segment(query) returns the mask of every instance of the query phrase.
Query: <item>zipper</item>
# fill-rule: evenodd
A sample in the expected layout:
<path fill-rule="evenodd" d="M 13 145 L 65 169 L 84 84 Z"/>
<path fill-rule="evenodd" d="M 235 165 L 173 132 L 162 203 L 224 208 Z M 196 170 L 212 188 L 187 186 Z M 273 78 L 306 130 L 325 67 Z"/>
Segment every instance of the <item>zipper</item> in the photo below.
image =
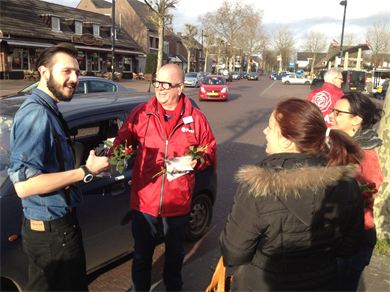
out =
<path fill-rule="evenodd" d="M 179 127 L 184 124 L 182 121 L 176 125 L 168 137 L 167 136 L 165 132 L 165 130 L 159 118 L 157 116 L 157 119 L 160 125 L 161 126 L 166 138 L 165 144 L 164 163 L 164 168 L 166 167 L 165 162 L 167 160 L 168 148 L 169 140 L 178 127 Z M 166 173 L 165 172 L 162 176 L 162 182 L 160 192 L 160 200 L 159 204 L 158 215 L 161 215 L 162 211 L 163 202 L 164 190 L 164 186 L 166 177 Z M 152 114 L 156 116 L 153 112 Z"/>

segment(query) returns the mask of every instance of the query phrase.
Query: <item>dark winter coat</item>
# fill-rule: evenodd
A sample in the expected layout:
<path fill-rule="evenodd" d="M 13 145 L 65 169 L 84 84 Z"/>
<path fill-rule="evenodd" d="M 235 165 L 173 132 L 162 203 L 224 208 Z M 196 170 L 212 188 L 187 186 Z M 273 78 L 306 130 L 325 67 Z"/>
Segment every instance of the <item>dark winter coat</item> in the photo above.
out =
<path fill-rule="evenodd" d="M 296 153 L 273 154 L 266 158 L 261 164 L 242 167 L 237 174 L 239 185 L 232 210 L 219 240 L 225 265 L 238 266 L 233 279 L 233 290 L 329 290 L 333 288 L 336 272 L 336 256 L 349 257 L 358 250 L 363 229 L 363 204 L 358 185 L 354 179 L 356 168 L 352 166 L 327 167 L 323 158 Z"/>

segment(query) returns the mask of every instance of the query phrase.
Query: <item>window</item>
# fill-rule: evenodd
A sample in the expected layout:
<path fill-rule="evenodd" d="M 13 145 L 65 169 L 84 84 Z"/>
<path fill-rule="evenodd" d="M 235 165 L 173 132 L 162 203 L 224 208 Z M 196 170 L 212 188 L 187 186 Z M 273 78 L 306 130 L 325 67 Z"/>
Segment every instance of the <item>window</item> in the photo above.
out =
<path fill-rule="evenodd" d="M 53 16 L 51 17 L 52 23 L 52 31 L 61 31 L 60 24 L 60 18 L 58 17 Z"/>
<path fill-rule="evenodd" d="M 98 92 L 115 92 L 116 90 L 116 86 L 113 84 L 109 82 L 99 81 L 89 81 L 88 84 L 88 91 L 89 93 Z"/>
<path fill-rule="evenodd" d="M 169 54 L 169 42 L 165 41 L 164 42 L 164 50 L 163 48 L 164 53 Z"/>
<path fill-rule="evenodd" d="M 154 48 L 154 43 L 153 39 L 155 39 L 153 37 L 149 37 L 149 44 L 150 48 Z"/>
<path fill-rule="evenodd" d="M 123 71 L 130 72 L 132 71 L 132 58 L 130 57 L 124 57 L 123 60 Z"/>
<path fill-rule="evenodd" d="M 14 48 L 11 56 L 12 58 L 12 69 L 15 70 L 25 70 L 29 69 L 28 62 L 28 50 L 23 48 Z"/>
<path fill-rule="evenodd" d="M 75 21 L 75 34 L 80 35 L 84 32 L 83 31 L 82 22 L 78 21 Z"/>
<path fill-rule="evenodd" d="M 97 24 L 93 24 L 93 35 L 96 37 L 100 37 L 100 26 Z"/>

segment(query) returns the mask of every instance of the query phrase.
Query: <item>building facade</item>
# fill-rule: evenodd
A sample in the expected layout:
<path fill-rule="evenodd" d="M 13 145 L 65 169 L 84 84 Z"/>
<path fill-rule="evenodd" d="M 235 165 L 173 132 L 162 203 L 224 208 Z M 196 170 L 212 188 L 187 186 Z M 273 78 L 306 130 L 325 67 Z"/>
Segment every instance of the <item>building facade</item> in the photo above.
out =
<path fill-rule="evenodd" d="M 35 63 L 42 49 L 58 43 L 65 42 L 74 44 L 78 52 L 78 61 L 82 74 L 100 76 L 112 71 L 112 22 L 110 16 L 37 0 L 27 0 L 23 1 L 13 0 L 0 0 L 1 15 L 0 20 L 0 78 L 20 79 L 36 70 Z M 124 31 L 117 27 L 114 29 L 115 35 L 115 71 L 120 73 L 125 78 L 131 78 L 133 72 L 139 70 L 141 60 L 145 59 L 145 54 L 141 47 Z"/>

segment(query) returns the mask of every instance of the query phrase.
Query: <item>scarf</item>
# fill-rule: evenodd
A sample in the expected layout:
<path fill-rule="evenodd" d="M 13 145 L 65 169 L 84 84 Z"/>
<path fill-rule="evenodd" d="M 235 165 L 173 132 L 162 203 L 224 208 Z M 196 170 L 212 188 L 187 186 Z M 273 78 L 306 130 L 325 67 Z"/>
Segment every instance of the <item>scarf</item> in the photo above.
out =
<path fill-rule="evenodd" d="M 170 119 L 165 119 L 165 115 L 166 113 L 165 111 L 159 102 L 157 102 L 157 106 L 160 120 L 164 128 L 167 135 L 168 136 L 169 136 L 181 118 L 184 112 L 184 106 L 183 97 L 181 96 L 180 95 L 178 103 L 174 111 L 173 110 L 173 115 Z"/>
<path fill-rule="evenodd" d="M 377 132 L 370 128 L 368 129 L 359 129 L 353 137 L 353 138 L 358 144 L 362 149 L 370 149 L 381 146 L 382 145 L 382 141 L 378 136 Z"/>

